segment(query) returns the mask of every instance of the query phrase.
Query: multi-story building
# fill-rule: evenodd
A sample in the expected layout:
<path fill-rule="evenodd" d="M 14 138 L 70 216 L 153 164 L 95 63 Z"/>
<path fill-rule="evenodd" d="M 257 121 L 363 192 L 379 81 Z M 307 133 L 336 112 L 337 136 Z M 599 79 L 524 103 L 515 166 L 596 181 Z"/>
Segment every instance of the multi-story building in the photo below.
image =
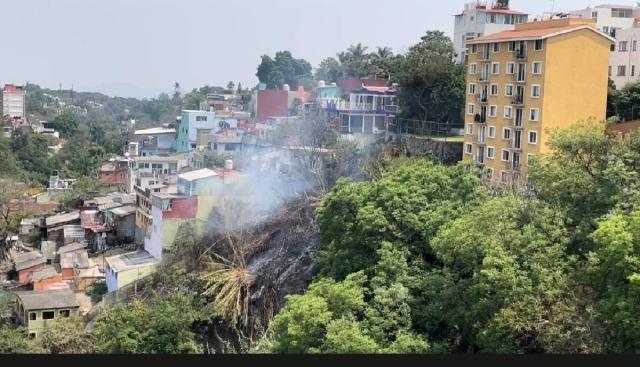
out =
<path fill-rule="evenodd" d="M 460 13 L 455 15 L 454 37 L 453 41 L 458 63 L 464 63 L 467 52 L 467 42 L 478 37 L 485 35 L 507 30 L 511 30 L 515 24 L 527 22 L 528 18 L 528 14 L 509 9 L 509 1 L 498 1 L 489 6 L 486 1 L 478 1 L 465 4 L 464 10 Z"/>
<path fill-rule="evenodd" d="M 231 127 L 237 127 L 238 119 L 234 117 L 225 115 L 219 117 L 212 108 L 210 111 L 190 110 L 183 110 L 178 132 L 176 143 L 176 152 L 183 153 L 193 151 L 197 146 L 197 142 L 198 130 L 207 130 L 216 131 L 221 128 L 221 123 Z"/>
<path fill-rule="evenodd" d="M 612 38 L 594 28 L 595 21 L 575 18 L 562 19 L 518 24 L 515 29 L 481 37 L 469 42 L 470 46 L 466 92 L 465 140 L 463 159 L 471 161 L 483 168 L 485 174 L 494 181 L 519 184 L 525 182 L 528 164 L 535 155 L 549 152 L 547 128 L 564 128 L 581 120 L 591 119 L 604 120 L 606 112 L 608 78 L 607 74 Z"/>
<path fill-rule="evenodd" d="M 172 128 L 159 127 L 149 128 L 150 129 L 136 130 L 134 134 L 137 141 L 137 148 L 133 153 L 136 155 L 146 156 L 153 155 L 165 155 L 170 153 L 173 151 L 176 131 Z"/>
<path fill-rule="evenodd" d="M 2 116 L 9 116 L 12 118 L 24 118 L 26 115 L 26 108 L 25 97 L 26 93 L 24 87 L 6 83 L 2 91 Z"/>
<path fill-rule="evenodd" d="M 599 30 L 615 38 L 618 30 L 633 28 L 635 22 L 635 18 L 640 15 L 640 8 L 628 5 L 599 5 L 594 7 L 588 7 L 584 9 L 571 11 L 568 13 L 572 17 L 578 17 L 584 19 L 590 19 L 595 21 L 595 27 Z"/>
<path fill-rule="evenodd" d="M 342 100 L 331 106 L 337 110 L 341 133 L 351 134 L 353 133 L 372 134 L 386 130 L 390 122 L 397 112 L 396 91 L 388 86 L 379 87 L 375 87 L 363 85 L 360 89 L 351 91 L 348 102 Z"/>
<path fill-rule="evenodd" d="M 616 87 L 619 89 L 623 87 L 628 83 L 640 80 L 640 48 L 637 46 L 640 41 L 640 27 L 617 30 L 615 35 L 616 43 L 611 52 L 609 75 Z"/>

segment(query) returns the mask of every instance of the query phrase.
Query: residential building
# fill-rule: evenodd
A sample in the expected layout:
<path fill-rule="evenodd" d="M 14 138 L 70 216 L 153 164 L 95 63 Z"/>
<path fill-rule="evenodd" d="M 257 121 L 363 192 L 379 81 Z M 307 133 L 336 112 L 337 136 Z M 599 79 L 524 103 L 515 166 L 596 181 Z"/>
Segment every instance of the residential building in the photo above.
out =
<path fill-rule="evenodd" d="M 47 240 L 51 241 L 55 241 L 61 244 L 65 242 L 64 239 L 70 237 L 65 235 L 65 225 L 80 225 L 80 211 L 73 211 L 68 213 L 59 214 L 47 217 L 45 220 L 46 236 Z"/>
<path fill-rule="evenodd" d="M 113 292 L 137 281 L 154 272 L 160 262 L 146 251 L 137 251 L 117 255 L 105 258 L 106 265 L 105 272 L 106 283 L 108 292 Z"/>
<path fill-rule="evenodd" d="M 595 28 L 615 38 L 619 30 L 633 28 L 636 21 L 636 17 L 640 16 L 640 8 L 636 6 L 624 5 L 615 5 L 605 4 L 578 10 L 569 11 L 569 16 L 585 19 L 590 19 L 595 21 Z"/>
<path fill-rule="evenodd" d="M 281 117 L 288 116 L 290 107 L 289 100 L 289 88 L 281 90 L 255 90 L 255 116 L 256 122 L 261 123 L 265 122 L 269 117 Z"/>
<path fill-rule="evenodd" d="M 549 152 L 548 141 L 548 128 L 565 128 L 578 121 L 592 118 L 598 120 L 605 120 L 607 99 L 608 67 L 612 38 L 596 30 L 594 21 L 575 18 L 560 19 L 517 24 L 513 31 L 505 31 L 481 37 L 469 42 L 470 46 L 466 92 L 465 119 L 464 160 L 473 161 L 495 182 L 519 184 L 525 182 L 528 162 L 538 154 Z"/>
<path fill-rule="evenodd" d="M 637 43 L 640 43 L 640 27 L 617 30 L 615 36 L 616 43 L 611 52 L 610 65 L 610 77 L 618 89 L 622 88 L 628 83 L 640 80 L 640 48 Z"/>
<path fill-rule="evenodd" d="M 183 110 L 181 120 L 179 125 L 175 147 L 178 153 L 184 153 L 192 151 L 196 148 L 197 138 L 197 129 L 219 129 L 219 119 L 216 119 L 216 115 L 214 111 L 187 110 Z"/>
<path fill-rule="evenodd" d="M 31 338 L 37 338 L 44 331 L 52 321 L 74 315 L 78 315 L 79 311 L 79 305 L 76 299 L 74 292 L 70 290 L 52 290 L 43 292 L 33 291 L 22 291 L 14 292 L 14 296 L 16 301 L 14 311 L 20 324 L 26 327 Z"/>
<path fill-rule="evenodd" d="M 122 189 L 128 192 L 132 190 L 132 184 L 130 174 L 130 169 L 133 165 L 133 161 L 128 158 L 121 158 L 117 159 L 112 159 L 101 166 L 99 172 L 99 179 L 102 185 L 114 187 Z"/>
<path fill-rule="evenodd" d="M 204 226 L 210 213 L 217 201 L 223 196 L 228 185 L 235 183 L 239 175 L 238 171 L 233 171 L 230 164 L 226 169 L 214 170 L 206 168 L 179 174 L 177 184 L 177 193 L 170 193 L 154 192 L 150 194 L 151 198 L 151 226 L 149 236 L 144 239 L 144 249 L 157 259 L 162 259 L 163 253 L 169 251 L 173 245 L 180 225 L 189 222 L 194 223 L 197 230 L 201 230 Z"/>
<path fill-rule="evenodd" d="M 133 205 L 128 205 L 120 207 L 108 209 L 105 213 L 105 222 L 108 227 L 113 229 L 113 236 L 121 243 L 130 243 L 134 241 L 135 235 L 136 207 Z"/>
<path fill-rule="evenodd" d="M 468 48 L 467 43 L 468 41 L 482 36 L 512 29 L 515 24 L 524 23 L 528 21 L 528 14 L 510 9 L 509 6 L 509 1 L 498 1 L 492 4 L 487 4 L 487 1 L 477 1 L 464 4 L 464 9 L 461 13 L 454 15 L 455 19 L 454 34 L 453 42 L 456 54 L 456 60 L 460 63 L 464 63 L 467 53 Z"/>
<path fill-rule="evenodd" d="M 26 92 L 23 86 L 19 86 L 12 84 L 5 84 L 5 85 L 2 91 L 2 116 L 9 116 L 14 119 L 22 119 L 26 117 L 26 104 L 25 100 Z"/>
<path fill-rule="evenodd" d="M 32 273 L 31 280 L 32 285 L 33 283 L 33 290 L 39 292 L 57 289 L 70 289 L 68 284 L 64 283 L 62 278 L 62 274 L 57 272 L 54 266 L 49 265 L 42 270 Z"/>
<path fill-rule="evenodd" d="M 173 153 L 176 130 L 172 128 L 158 127 L 140 130 L 136 130 L 134 134 L 138 144 L 136 151 L 137 154 L 142 156 L 157 155 L 164 155 Z"/>
<path fill-rule="evenodd" d="M 13 250 L 9 252 L 18 276 L 18 282 L 23 285 L 31 283 L 32 274 L 40 271 L 45 268 L 47 261 L 38 251 L 32 251 L 20 253 Z"/>
<path fill-rule="evenodd" d="M 340 132 L 349 134 L 353 133 L 374 134 L 386 130 L 397 111 L 396 90 L 386 86 L 373 86 L 363 85 L 360 89 L 352 90 L 349 94 L 349 100 L 345 101 L 341 100 L 334 106 L 338 114 Z"/>

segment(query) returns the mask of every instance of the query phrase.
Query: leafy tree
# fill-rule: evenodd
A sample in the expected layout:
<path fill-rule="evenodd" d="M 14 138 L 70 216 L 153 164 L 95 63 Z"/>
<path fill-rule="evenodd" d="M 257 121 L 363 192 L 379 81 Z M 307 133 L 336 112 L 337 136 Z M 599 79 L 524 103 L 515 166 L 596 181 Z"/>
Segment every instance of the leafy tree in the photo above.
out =
<path fill-rule="evenodd" d="M 26 328 L 19 327 L 17 328 L 7 324 L 2 324 L 0 327 L 0 353 L 5 354 L 28 354 L 41 353 L 45 352 L 36 342 L 28 337 Z"/>
<path fill-rule="evenodd" d="M 34 134 L 28 134 L 17 133 L 13 138 L 12 143 L 13 151 L 21 169 L 27 172 L 28 178 L 35 180 L 42 184 L 48 183 L 48 177 L 55 166 L 53 160 L 49 157 L 48 146 L 52 146 L 57 144 L 57 140 L 53 137 L 49 136 Z"/>
<path fill-rule="evenodd" d="M 92 334 L 84 332 L 84 324 L 81 318 L 77 316 L 72 316 L 65 319 L 58 318 L 47 324 L 47 328 L 38 340 L 46 351 L 51 354 L 86 354 L 93 353 L 94 344 Z"/>
<path fill-rule="evenodd" d="M 275 53 L 275 58 L 265 55 L 262 56 L 260 65 L 258 66 L 256 75 L 261 83 L 266 83 L 268 88 L 277 89 L 281 88 L 284 84 L 288 84 L 292 89 L 296 89 L 300 84 L 301 86 L 306 79 L 307 83 L 312 78 L 311 69 L 311 64 L 303 59 L 295 59 L 289 51 L 280 51 Z"/>
<path fill-rule="evenodd" d="M 11 145 L 11 141 L 4 136 L 5 135 L 0 135 L 0 171 L 3 177 L 15 175 L 19 172 L 18 163 L 12 149 Z"/>
<path fill-rule="evenodd" d="M 319 65 L 315 73 L 316 80 L 322 80 L 328 83 L 337 82 L 340 78 L 344 76 L 344 71 L 339 61 L 332 57 L 329 57 L 322 60 Z"/>
<path fill-rule="evenodd" d="M 460 122 L 465 93 L 465 67 L 457 64 L 453 61 L 455 52 L 452 41 L 440 31 L 428 31 L 418 44 L 411 47 L 399 66 L 392 73 L 392 78 L 400 84 L 398 96 L 402 113 L 404 117 L 437 122 Z"/>
<path fill-rule="evenodd" d="M 363 269 L 370 269 L 377 261 L 376 251 L 385 240 L 405 249 L 418 256 L 429 258 L 432 252 L 428 243 L 441 226 L 456 218 L 482 197 L 474 177 L 468 174 L 462 166 L 450 167 L 436 165 L 423 159 L 400 160 L 377 181 L 370 183 L 353 183 L 346 180 L 339 180 L 334 190 L 326 196 L 321 206 L 318 210 L 321 235 L 326 246 L 324 251 L 317 256 L 323 273 L 338 279 L 344 278 L 347 274 Z"/>
<path fill-rule="evenodd" d="M 227 84 L 227 90 L 232 91 L 233 91 L 235 87 L 235 83 L 233 81 L 229 81 Z"/>
<path fill-rule="evenodd" d="M 61 136 L 66 138 L 71 136 L 75 133 L 78 128 L 80 124 L 78 118 L 74 114 L 67 112 L 63 112 L 54 118 L 53 122 L 55 123 L 56 129 L 60 134 Z"/>
<path fill-rule="evenodd" d="M 198 353 L 202 352 L 202 347 L 191 328 L 193 323 L 198 319 L 201 305 L 196 305 L 193 295 L 183 292 L 179 292 L 174 294 L 154 296 L 149 305 L 136 300 L 126 306 L 120 304 L 106 312 L 105 317 L 96 322 L 96 351 L 102 353 L 144 353 L 161 354 Z"/>

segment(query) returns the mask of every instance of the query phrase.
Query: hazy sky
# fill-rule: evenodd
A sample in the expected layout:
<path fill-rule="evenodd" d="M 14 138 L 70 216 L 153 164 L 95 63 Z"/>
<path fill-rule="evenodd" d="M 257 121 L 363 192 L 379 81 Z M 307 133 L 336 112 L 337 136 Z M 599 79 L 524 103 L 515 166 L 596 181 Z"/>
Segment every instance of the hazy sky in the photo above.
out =
<path fill-rule="evenodd" d="M 287 49 L 296 57 L 307 59 L 315 67 L 323 57 L 333 56 L 353 43 L 361 42 L 371 47 L 390 46 L 396 52 L 405 51 L 427 30 L 438 29 L 452 35 L 454 14 L 463 8 L 464 0 L 224 0 L 0 0 L 1 32 L 0 83 L 23 83 L 27 81 L 51 88 L 74 86 L 75 90 L 92 90 L 124 96 L 154 96 L 163 91 L 170 91 L 174 81 L 179 81 L 185 90 L 203 85 L 225 85 L 230 79 L 248 86 L 257 84 L 255 73 L 261 55 Z M 537 14 L 551 10 L 551 0 L 511 0 L 511 8 Z M 600 2 L 584 0 L 555 0 L 555 11 L 578 9 Z M 635 5 L 635 1 L 619 0 L 612 3 Z"/>

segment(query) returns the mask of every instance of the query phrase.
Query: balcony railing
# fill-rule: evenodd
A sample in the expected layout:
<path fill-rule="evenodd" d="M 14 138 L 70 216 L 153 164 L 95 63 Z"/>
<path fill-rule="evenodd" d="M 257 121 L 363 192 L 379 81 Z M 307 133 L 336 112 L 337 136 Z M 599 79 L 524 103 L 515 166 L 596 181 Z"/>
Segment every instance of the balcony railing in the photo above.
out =
<path fill-rule="evenodd" d="M 514 53 L 514 57 L 519 60 L 526 60 L 527 58 L 527 54 L 526 49 L 517 48 Z"/>
<path fill-rule="evenodd" d="M 479 123 L 485 123 L 486 121 L 486 115 L 476 114 L 474 117 L 474 122 Z"/>
<path fill-rule="evenodd" d="M 522 95 L 517 95 L 513 97 L 512 101 L 512 105 L 517 105 L 517 106 L 525 104 L 524 103 L 524 96 Z"/>
<path fill-rule="evenodd" d="M 395 113 L 399 110 L 397 105 L 384 105 L 376 104 L 375 106 L 371 103 L 353 103 L 342 101 L 336 104 L 337 110 L 350 111 L 365 111 L 385 113 Z"/>
<path fill-rule="evenodd" d="M 476 95 L 476 101 L 479 103 L 488 103 L 488 95 L 484 93 L 481 93 Z"/>
<path fill-rule="evenodd" d="M 484 83 L 484 82 L 488 82 L 489 78 L 489 74 L 487 73 L 481 73 L 479 78 L 478 81 Z"/>

